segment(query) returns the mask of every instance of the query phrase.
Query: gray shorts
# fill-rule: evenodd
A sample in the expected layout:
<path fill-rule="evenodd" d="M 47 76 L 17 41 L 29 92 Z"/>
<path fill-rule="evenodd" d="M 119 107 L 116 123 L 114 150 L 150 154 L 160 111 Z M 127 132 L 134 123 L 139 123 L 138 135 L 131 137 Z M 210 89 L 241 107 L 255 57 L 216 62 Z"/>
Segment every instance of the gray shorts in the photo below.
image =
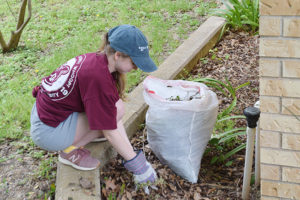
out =
<path fill-rule="evenodd" d="M 31 137 L 35 144 L 43 149 L 50 151 L 56 151 L 63 150 L 68 147 L 72 145 L 75 138 L 77 124 L 78 114 L 77 112 L 72 113 L 66 120 L 62 122 L 56 127 L 52 127 L 45 124 L 41 121 L 37 113 L 36 102 L 33 106 L 31 114 L 31 127 L 30 129 Z"/>

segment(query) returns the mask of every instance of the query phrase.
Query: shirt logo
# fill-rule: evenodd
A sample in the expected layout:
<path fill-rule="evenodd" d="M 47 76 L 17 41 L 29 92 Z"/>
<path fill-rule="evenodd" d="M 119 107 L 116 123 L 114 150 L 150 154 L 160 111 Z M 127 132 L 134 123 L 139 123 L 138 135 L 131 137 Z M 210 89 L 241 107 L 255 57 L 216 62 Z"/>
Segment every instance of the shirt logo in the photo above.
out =
<path fill-rule="evenodd" d="M 66 98 L 72 91 L 76 82 L 77 75 L 80 68 L 86 57 L 83 55 L 84 56 L 79 56 L 70 60 L 55 70 L 50 76 L 46 77 L 42 80 L 42 87 L 47 95 L 54 101 L 60 100 Z"/>
<path fill-rule="evenodd" d="M 66 75 L 68 74 L 70 70 L 70 66 L 66 65 L 62 65 L 62 66 L 55 70 L 49 77 L 49 78 L 44 80 L 45 84 L 50 85 L 48 86 L 52 86 L 61 76 Z"/>

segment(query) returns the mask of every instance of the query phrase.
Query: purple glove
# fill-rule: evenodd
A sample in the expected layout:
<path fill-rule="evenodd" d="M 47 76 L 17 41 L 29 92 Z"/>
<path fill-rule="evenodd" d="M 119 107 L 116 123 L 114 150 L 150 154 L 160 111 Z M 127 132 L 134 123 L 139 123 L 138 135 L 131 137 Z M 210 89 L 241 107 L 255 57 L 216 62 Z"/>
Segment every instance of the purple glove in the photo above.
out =
<path fill-rule="evenodd" d="M 142 151 L 140 150 L 134 158 L 124 163 L 124 167 L 129 171 L 133 173 L 134 177 L 134 179 L 137 184 L 150 182 L 153 183 L 156 181 L 157 177 L 156 173 L 152 166 L 147 161 Z"/>

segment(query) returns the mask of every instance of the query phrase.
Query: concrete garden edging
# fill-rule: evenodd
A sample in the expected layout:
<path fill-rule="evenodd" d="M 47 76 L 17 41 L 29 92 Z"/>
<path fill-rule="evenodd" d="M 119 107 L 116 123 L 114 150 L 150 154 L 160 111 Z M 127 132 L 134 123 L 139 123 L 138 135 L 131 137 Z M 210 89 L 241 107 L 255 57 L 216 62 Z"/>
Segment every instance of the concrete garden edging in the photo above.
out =
<path fill-rule="evenodd" d="M 172 53 L 159 67 L 157 71 L 153 72 L 151 75 L 161 79 L 167 80 L 176 79 L 186 75 L 197 63 L 200 58 L 205 56 L 208 52 L 218 41 L 222 28 L 225 24 L 225 19 L 218 17 L 210 17 L 195 31 L 191 34 L 189 38 Z M 80 171 L 57 162 L 56 189 L 55 200 L 90 200 L 101 199 L 100 176 L 100 170 L 86 171 Z M 125 103 L 126 113 L 123 119 L 124 125 L 128 135 L 130 138 L 139 129 L 139 125 L 144 122 L 147 106 L 142 96 L 143 88 L 141 83 L 128 95 L 128 101 Z M 101 164 L 101 168 L 112 158 L 116 155 L 116 153 L 108 142 L 104 142 L 100 143 L 90 143 L 87 147 L 92 153 L 92 155 L 100 160 Z M 84 189 L 80 186 L 79 181 L 81 179 L 89 180 L 92 185 L 91 189 Z"/>

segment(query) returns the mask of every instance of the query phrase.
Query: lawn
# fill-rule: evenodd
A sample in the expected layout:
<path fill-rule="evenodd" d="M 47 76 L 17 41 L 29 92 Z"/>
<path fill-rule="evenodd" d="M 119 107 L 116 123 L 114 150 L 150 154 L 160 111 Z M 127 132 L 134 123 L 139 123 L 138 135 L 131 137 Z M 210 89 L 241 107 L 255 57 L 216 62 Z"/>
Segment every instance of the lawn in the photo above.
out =
<path fill-rule="evenodd" d="M 24 30 L 18 47 L 15 51 L 0 55 L 0 143 L 6 139 L 20 139 L 24 137 L 28 137 L 30 112 L 35 99 L 31 96 L 31 91 L 34 86 L 39 84 L 40 80 L 66 61 L 75 56 L 89 52 L 95 52 L 100 45 L 103 33 L 107 32 L 110 28 L 120 24 L 131 24 L 140 28 L 148 38 L 150 45 L 150 54 L 157 65 L 161 64 L 165 58 L 173 52 L 191 32 L 197 29 L 209 11 L 217 6 L 216 0 L 196 0 L 192 1 L 182 0 L 160 0 L 148 1 L 136 0 L 132 1 L 114 0 L 78 0 L 74 1 L 54 0 L 32 0 L 32 18 Z M 0 4 L 0 29 L 7 41 L 9 40 L 10 32 L 15 29 L 20 1 L 16 0 L 4 1 Z M 144 78 L 145 74 L 139 71 L 128 74 L 128 89 L 133 87 Z"/>

